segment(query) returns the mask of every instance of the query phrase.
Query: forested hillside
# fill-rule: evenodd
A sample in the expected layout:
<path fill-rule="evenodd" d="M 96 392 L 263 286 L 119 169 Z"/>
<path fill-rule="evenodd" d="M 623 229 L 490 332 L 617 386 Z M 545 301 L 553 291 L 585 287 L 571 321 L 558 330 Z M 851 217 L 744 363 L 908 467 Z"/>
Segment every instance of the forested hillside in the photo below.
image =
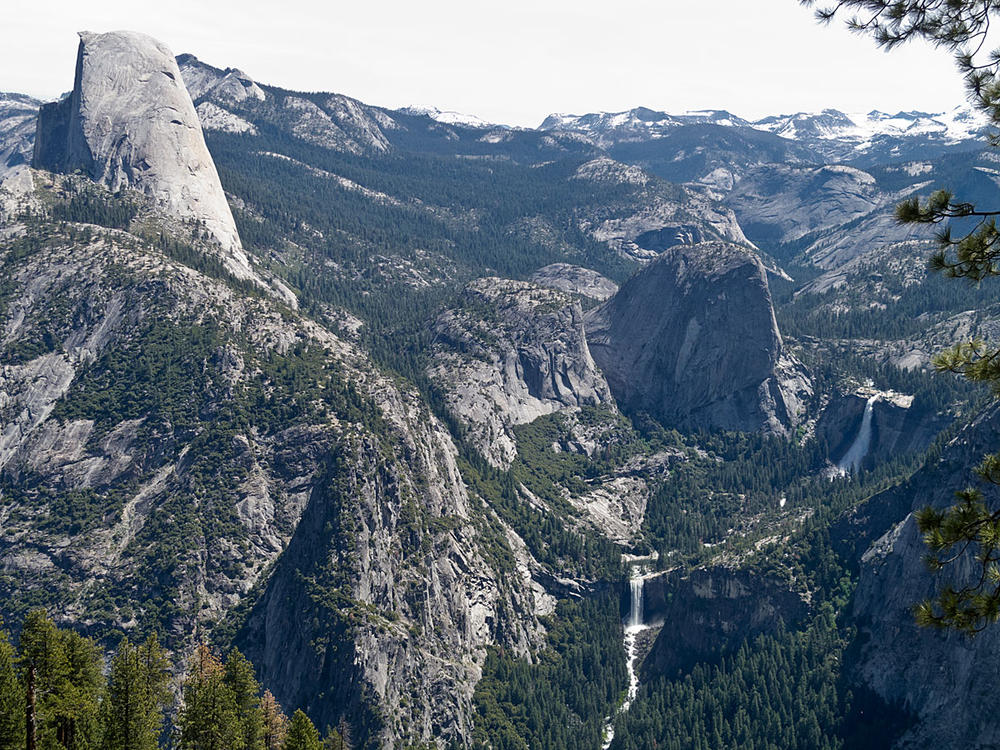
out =
<path fill-rule="evenodd" d="M 888 215 L 894 200 L 948 183 L 990 196 L 998 183 L 973 135 L 950 144 L 930 138 L 918 162 L 913 138 L 884 135 L 871 148 L 718 113 L 684 119 L 640 109 L 625 117 L 556 118 L 538 130 L 442 123 L 424 114 L 375 108 L 339 94 L 290 92 L 182 54 L 176 61 L 146 36 L 120 32 L 84 36 L 80 60 L 100 72 L 102 44 L 132 45 L 164 71 L 204 144 L 226 200 L 206 220 L 176 208 L 134 159 L 193 159 L 152 136 L 122 125 L 122 150 L 77 165 L 43 112 L 45 159 L 0 163 L 0 617 L 0 748 L 19 747 L 34 730 L 42 747 L 447 748 L 874 748 L 953 735 L 927 707 L 956 687 L 943 677 L 914 698 L 876 667 L 899 643 L 923 642 L 934 661 L 961 650 L 995 665 L 995 656 L 944 637 L 922 641 L 903 605 L 879 612 L 873 559 L 892 552 L 937 467 L 956 466 L 955 490 L 969 475 L 956 446 L 989 441 L 992 421 L 975 418 L 990 394 L 960 379 L 934 374 L 930 356 L 958 340 L 996 335 L 1000 298 L 926 273 L 927 235 L 903 232 Z M 0 98 L 0 156 L 30 153 L 25 98 Z M 48 110 L 92 133 L 91 112 L 69 98 Z M 122 719 L 122 694 L 141 682 L 141 716 Z M 107 78 L 81 73 L 76 88 L 107 86 Z M 35 700 L 34 725 L 8 719 Z M 239 235 L 230 246 L 219 240 L 228 214 Z M 115 128 L 114 96 L 95 96 Z"/>

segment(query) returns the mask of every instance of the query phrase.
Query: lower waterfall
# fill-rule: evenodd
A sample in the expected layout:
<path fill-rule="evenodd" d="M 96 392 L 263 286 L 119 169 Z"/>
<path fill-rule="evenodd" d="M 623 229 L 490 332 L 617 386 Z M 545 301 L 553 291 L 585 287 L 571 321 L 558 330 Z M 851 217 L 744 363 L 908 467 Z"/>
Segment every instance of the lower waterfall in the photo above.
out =
<path fill-rule="evenodd" d="M 838 463 L 837 467 L 842 474 L 856 472 L 860 469 L 862 461 L 869 451 L 871 440 L 871 429 L 874 403 L 880 397 L 876 395 L 870 397 L 866 403 L 860 428 L 857 435 L 845 454 Z"/>
<path fill-rule="evenodd" d="M 624 643 L 629 683 L 626 696 L 616 713 L 609 717 L 605 728 L 603 750 L 609 748 L 614 736 L 614 720 L 617 715 L 627 711 L 636 696 L 639 685 L 636 660 L 637 656 L 637 638 L 639 633 L 649 628 L 643 621 L 644 570 L 641 566 L 633 566 L 629 582 L 630 601 L 628 618 L 624 621 Z"/>

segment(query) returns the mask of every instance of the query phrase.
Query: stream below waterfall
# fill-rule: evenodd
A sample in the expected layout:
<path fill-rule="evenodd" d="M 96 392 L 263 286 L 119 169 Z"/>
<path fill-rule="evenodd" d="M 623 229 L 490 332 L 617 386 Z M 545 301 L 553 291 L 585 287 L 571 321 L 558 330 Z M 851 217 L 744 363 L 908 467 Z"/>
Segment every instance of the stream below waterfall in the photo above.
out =
<path fill-rule="evenodd" d="M 643 605 L 644 571 L 641 566 L 634 566 L 629 581 L 630 600 L 628 617 L 623 623 L 623 637 L 629 683 L 626 695 L 620 706 L 607 720 L 605 728 L 603 750 L 609 749 L 614 736 L 614 720 L 620 714 L 628 711 L 637 694 L 639 683 L 637 668 L 637 641 L 639 633 L 650 628 L 643 621 Z"/>

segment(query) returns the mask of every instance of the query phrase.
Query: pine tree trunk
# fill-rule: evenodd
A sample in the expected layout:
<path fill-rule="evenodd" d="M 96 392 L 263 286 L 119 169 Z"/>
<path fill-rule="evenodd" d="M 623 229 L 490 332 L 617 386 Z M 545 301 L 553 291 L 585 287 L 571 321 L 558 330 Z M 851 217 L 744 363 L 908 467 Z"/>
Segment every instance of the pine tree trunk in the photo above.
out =
<path fill-rule="evenodd" d="M 35 667 L 32 665 L 28 667 L 27 676 L 27 690 L 25 715 L 26 725 L 26 750 L 36 750 L 36 725 L 35 702 Z"/>

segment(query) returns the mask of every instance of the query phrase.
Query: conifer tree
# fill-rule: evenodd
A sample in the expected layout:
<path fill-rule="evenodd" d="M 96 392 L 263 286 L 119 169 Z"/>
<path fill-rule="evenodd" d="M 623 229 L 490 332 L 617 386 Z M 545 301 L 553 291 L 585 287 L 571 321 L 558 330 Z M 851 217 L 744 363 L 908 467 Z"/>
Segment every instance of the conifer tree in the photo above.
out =
<path fill-rule="evenodd" d="M 263 737 L 265 750 L 282 750 L 288 730 L 288 720 L 278 703 L 270 691 L 265 691 L 260 702 L 264 732 Z"/>
<path fill-rule="evenodd" d="M 24 702 L 25 698 L 24 689 L 17 675 L 15 664 L 15 651 L 9 640 L 7 632 L 0 626 L 0 750 L 23 750 L 25 745 Z"/>
<path fill-rule="evenodd" d="M 21 635 L 20 661 L 25 694 L 25 749 L 32 750 L 37 748 L 60 747 L 69 750 L 92 747 L 98 739 L 98 698 L 101 687 L 100 657 L 93 641 L 69 630 L 59 630 L 44 610 L 28 612 Z"/>
<path fill-rule="evenodd" d="M 346 750 L 346 746 L 342 735 L 335 729 L 328 726 L 322 742 L 322 746 L 323 750 Z"/>
<path fill-rule="evenodd" d="M 66 662 L 64 682 L 55 685 L 51 703 L 51 720 L 54 725 L 57 741 L 68 750 L 93 747 L 98 741 L 100 732 L 99 719 L 99 699 L 103 683 L 100 652 L 93 641 L 71 630 L 60 630 L 59 635 L 63 657 Z"/>
<path fill-rule="evenodd" d="M 238 649 L 234 649 L 227 658 L 224 671 L 224 681 L 232 692 L 239 721 L 239 730 L 242 746 L 246 750 L 263 750 L 265 732 L 259 685 L 255 677 L 253 665 Z"/>
<path fill-rule="evenodd" d="M 37 748 L 60 747 L 70 750 L 94 746 L 98 736 L 98 697 L 101 686 L 100 659 L 94 642 L 71 631 L 60 631 L 43 610 L 34 610 L 26 617 L 20 641 L 20 661 L 25 689 L 25 749 L 32 750 Z"/>
<path fill-rule="evenodd" d="M 203 643 L 196 649 L 183 689 L 183 706 L 179 717 L 180 731 L 180 747 L 184 750 L 243 750 L 242 739 L 239 731 L 235 697 L 230 687 L 226 684 L 224 665 Z"/>
<path fill-rule="evenodd" d="M 293 715 L 289 727 L 283 750 L 322 750 L 318 732 L 312 722 L 302 710 L 298 708 Z"/>
<path fill-rule="evenodd" d="M 39 695 L 45 695 L 45 684 L 55 670 L 56 659 L 54 655 L 56 637 L 54 624 L 48 618 L 43 610 L 34 610 L 27 615 L 23 627 L 20 642 L 20 662 L 23 674 L 22 681 L 25 687 L 25 750 L 37 750 L 39 736 Z"/>
<path fill-rule="evenodd" d="M 123 639 L 112 661 L 102 708 L 102 750 L 156 750 L 163 723 L 163 709 L 170 702 L 168 660 L 155 635 L 150 635 L 144 644 L 133 646 L 127 638 Z"/>

